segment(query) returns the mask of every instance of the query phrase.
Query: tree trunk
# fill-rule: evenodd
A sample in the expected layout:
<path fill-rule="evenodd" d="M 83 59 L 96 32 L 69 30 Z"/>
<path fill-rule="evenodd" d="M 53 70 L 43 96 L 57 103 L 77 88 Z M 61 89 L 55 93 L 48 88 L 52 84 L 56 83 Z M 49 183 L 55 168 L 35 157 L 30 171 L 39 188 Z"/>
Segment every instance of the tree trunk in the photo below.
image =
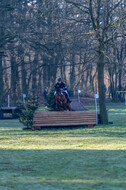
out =
<path fill-rule="evenodd" d="M 4 30 L 5 32 L 3 25 L 4 27 L 4 17 L 5 15 L 3 9 L 1 9 L 0 12 L 0 105 L 1 103 L 3 98 L 4 88 L 3 74 L 3 70 L 2 59 L 4 54 L 3 49 L 4 51 L 4 44 L 3 46 L 4 42 Z"/>
<path fill-rule="evenodd" d="M 75 62 L 75 53 L 74 50 L 71 56 L 71 63 L 72 61 L 70 68 L 70 86 L 71 96 L 75 95 L 74 94 L 74 82 L 72 81 L 75 81 L 75 64 L 74 66 Z"/>
<path fill-rule="evenodd" d="M 36 92 L 37 86 L 37 73 L 38 75 L 37 70 L 38 58 L 38 54 L 39 53 L 35 52 L 34 62 L 32 66 L 33 66 L 32 71 L 32 95 L 35 96 L 37 95 L 37 90 Z"/>
<path fill-rule="evenodd" d="M 105 97 L 106 91 L 104 81 L 104 55 L 100 50 L 98 54 L 98 58 L 99 56 L 97 65 L 98 75 L 98 83 L 99 99 L 100 111 L 101 121 L 103 124 L 107 124 L 108 122 L 108 117 L 106 108 Z"/>
<path fill-rule="evenodd" d="M 4 85 L 3 80 L 3 73 L 2 60 L 2 55 L 0 55 L 0 105 L 3 98 Z"/>
<path fill-rule="evenodd" d="M 14 56 L 15 55 L 11 55 L 11 96 L 12 100 L 11 100 L 13 104 L 15 104 L 17 97 L 17 86 L 19 78 L 18 75 L 18 64 L 17 66 L 16 61 Z M 12 53 L 14 54 L 14 52 Z"/>
<path fill-rule="evenodd" d="M 25 68 L 25 64 L 24 59 L 21 64 L 21 80 L 22 88 L 22 92 L 23 94 L 27 94 L 28 89 L 26 81 L 27 75 L 26 69 Z"/>

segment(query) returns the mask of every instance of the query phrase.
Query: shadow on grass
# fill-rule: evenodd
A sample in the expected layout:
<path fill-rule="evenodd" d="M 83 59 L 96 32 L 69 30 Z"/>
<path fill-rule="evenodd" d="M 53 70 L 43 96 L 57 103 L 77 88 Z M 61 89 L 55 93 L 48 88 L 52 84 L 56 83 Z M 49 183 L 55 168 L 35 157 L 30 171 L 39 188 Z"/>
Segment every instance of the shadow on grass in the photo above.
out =
<path fill-rule="evenodd" d="M 24 189 L 22 190 L 29 189 L 71 189 L 69 190 L 78 189 L 90 189 L 94 188 L 99 189 L 105 188 L 106 189 L 118 188 L 125 189 L 126 185 L 126 179 L 125 175 L 126 169 L 126 150 L 73 150 L 75 149 L 65 150 L 58 149 L 51 150 L 47 149 L 43 150 L 7 150 L 1 149 L 0 152 L 0 187 L 3 186 L 10 187 L 10 189 Z"/>

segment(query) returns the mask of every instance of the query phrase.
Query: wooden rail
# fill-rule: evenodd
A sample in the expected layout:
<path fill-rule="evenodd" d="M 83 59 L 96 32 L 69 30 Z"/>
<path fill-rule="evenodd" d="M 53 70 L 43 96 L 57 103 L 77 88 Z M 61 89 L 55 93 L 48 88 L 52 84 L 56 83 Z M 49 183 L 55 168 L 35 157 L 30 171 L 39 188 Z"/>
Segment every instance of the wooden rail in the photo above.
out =
<path fill-rule="evenodd" d="M 35 112 L 33 120 L 33 124 L 32 129 L 35 130 L 39 130 L 43 128 L 44 127 L 52 127 L 73 126 L 83 126 L 94 127 L 92 126 L 96 125 L 96 112 L 94 111 L 74 111 L 68 112 L 68 111 L 66 112 Z"/>
<path fill-rule="evenodd" d="M 0 119 L 10 118 L 14 118 L 17 116 L 15 116 L 17 109 L 17 107 L 1 107 L 0 110 Z M 6 116 L 5 115 L 5 114 L 11 114 Z"/>

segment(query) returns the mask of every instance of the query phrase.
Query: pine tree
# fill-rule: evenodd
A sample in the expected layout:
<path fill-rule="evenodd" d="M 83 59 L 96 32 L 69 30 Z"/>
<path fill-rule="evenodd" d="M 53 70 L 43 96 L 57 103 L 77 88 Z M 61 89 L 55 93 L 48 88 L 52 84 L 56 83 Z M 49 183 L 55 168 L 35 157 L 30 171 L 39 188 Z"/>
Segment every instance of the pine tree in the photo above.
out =
<path fill-rule="evenodd" d="M 22 124 L 23 122 L 24 127 L 25 125 L 27 129 L 31 129 L 33 124 L 33 118 L 35 110 L 37 109 L 39 105 L 38 102 L 38 97 L 28 97 L 25 104 L 23 104 L 23 109 L 22 109 L 20 114 L 19 115 L 19 120 Z"/>
<path fill-rule="evenodd" d="M 47 105 L 49 108 L 53 108 L 54 102 L 54 89 L 52 89 L 49 94 L 47 100 Z"/>

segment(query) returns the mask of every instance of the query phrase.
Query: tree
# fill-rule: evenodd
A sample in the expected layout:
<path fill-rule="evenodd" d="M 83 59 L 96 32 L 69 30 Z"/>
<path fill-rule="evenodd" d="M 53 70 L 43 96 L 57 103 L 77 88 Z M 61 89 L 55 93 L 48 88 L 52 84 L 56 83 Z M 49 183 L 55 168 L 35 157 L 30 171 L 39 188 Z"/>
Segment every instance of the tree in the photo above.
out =
<path fill-rule="evenodd" d="M 23 108 L 21 110 L 19 114 L 19 120 L 22 124 L 23 122 L 24 127 L 25 125 L 27 129 L 31 129 L 33 124 L 33 118 L 35 110 L 37 109 L 39 105 L 38 102 L 38 97 L 28 97 L 26 103 L 22 105 Z"/>
<path fill-rule="evenodd" d="M 98 58 L 97 61 L 98 82 L 99 100 L 100 110 L 101 120 L 104 124 L 108 123 L 108 119 L 107 115 L 105 99 L 105 94 L 106 90 L 104 82 L 104 69 L 105 63 L 106 49 L 106 45 L 112 40 L 113 36 L 111 36 L 111 31 L 109 36 L 108 33 L 113 27 L 116 28 L 118 27 L 118 23 L 123 17 L 122 15 L 122 18 L 117 15 L 115 20 L 115 17 L 114 20 L 111 20 L 111 17 L 114 11 L 118 8 L 120 4 L 123 0 L 117 1 L 114 5 L 113 1 L 109 0 L 109 1 L 102 0 L 98 0 L 92 1 L 94 0 L 85 1 L 85 3 L 73 1 L 65 0 L 66 2 L 71 4 L 75 7 L 82 11 L 83 11 L 83 17 L 90 18 L 90 21 L 91 26 L 90 28 L 92 32 L 88 32 L 91 33 L 92 33 L 94 38 L 92 39 L 96 41 L 95 45 Z M 89 21 L 88 19 L 87 19 L 88 23 Z"/>

